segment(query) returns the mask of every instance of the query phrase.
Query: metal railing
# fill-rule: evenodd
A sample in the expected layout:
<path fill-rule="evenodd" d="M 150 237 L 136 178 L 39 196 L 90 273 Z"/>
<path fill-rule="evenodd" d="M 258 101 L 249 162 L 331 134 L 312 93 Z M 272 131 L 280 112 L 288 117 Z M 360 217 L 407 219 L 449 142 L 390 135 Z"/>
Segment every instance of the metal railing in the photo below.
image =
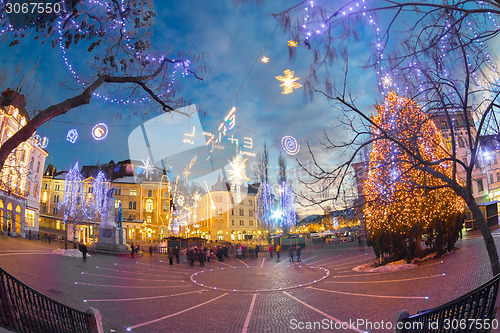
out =
<path fill-rule="evenodd" d="M 470 292 L 458 298 L 436 308 L 420 311 L 415 315 L 400 319 L 402 323 L 401 328 L 398 332 L 410 333 L 415 332 L 423 333 L 428 332 L 436 333 L 441 332 L 490 332 L 493 325 L 493 320 L 495 316 L 495 306 L 500 280 L 500 273 L 484 284 Z"/>
<path fill-rule="evenodd" d="M 61 332 L 95 332 L 92 315 L 69 307 L 46 296 L 40 293 L 21 282 L 0 268 L 0 326 L 16 332 L 42 333 Z"/>

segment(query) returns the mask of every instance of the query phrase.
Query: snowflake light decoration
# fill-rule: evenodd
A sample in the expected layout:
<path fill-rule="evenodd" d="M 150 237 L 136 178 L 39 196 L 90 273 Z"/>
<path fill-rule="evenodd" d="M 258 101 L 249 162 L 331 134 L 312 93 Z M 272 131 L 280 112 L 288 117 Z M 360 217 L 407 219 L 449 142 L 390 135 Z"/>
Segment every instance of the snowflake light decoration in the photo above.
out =
<path fill-rule="evenodd" d="M 288 69 L 284 71 L 285 76 L 275 76 L 276 79 L 282 82 L 283 83 L 279 86 L 283 88 L 282 94 L 289 94 L 293 92 L 293 89 L 297 89 L 301 87 L 302 87 L 302 85 L 296 82 L 299 78 L 300 77 L 294 77 L 294 72 Z"/>
<path fill-rule="evenodd" d="M 297 41 L 289 40 L 288 39 L 287 45 L 290 47 L 297 47 L 298 43 Z"/>
<path fill-rule="evenodd" d="M 266 63 L 270 62 L 269 61 L 269 58 L 265 56 L 264 55 L 261 59 L 261 62 Z"/>
<path fill-rule="evenodd" d="M 142 169 L 142 173 L 143 173 L 145 177 L 149 179 L 151 175 L 153 175 L 155 171 L 154 166 L 150 161 L 148 157 L 146 161 L 142 160 L 143 165 L 138 168 Z"/>
<path fill-rule="evenodd" d="M 243 182 L 244 180 L 248 181 L 251 179 L 246 176 L 246 163 L 247 159 L 243 159 L 241 154 L 234 158 L 232 162 L 229 163 L 232 169 L 228 170 L 229 174 L 228 178 L 231 183 L 231 191 L 236 191 L 237 197 L 236 199 L 239 203 L 241 200 L 241 187 L 244 183 Z"/>

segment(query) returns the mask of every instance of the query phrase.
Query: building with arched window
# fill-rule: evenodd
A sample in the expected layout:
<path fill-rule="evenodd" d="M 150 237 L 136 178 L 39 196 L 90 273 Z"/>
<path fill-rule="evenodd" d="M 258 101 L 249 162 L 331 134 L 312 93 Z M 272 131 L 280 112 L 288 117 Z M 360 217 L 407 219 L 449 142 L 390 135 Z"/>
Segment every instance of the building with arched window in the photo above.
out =
<path fill-rule="evenodd" d="M 34 133 L 32 137 L 18 146 L 7 158 L 3 168 L 0 172 L 0 199 L 2 203 L 0 207 L 0 229 L 3 233 L 18 237 L 36 236 L 39 228 L 39 205 L 41 186 L 41 182 L 45 161 L 48 154 L 41 146 L 41 138 Z M 0 102 L 0 144 L 4 143 L 18 131 L 27 124 L 30 118 L 25 107 L 26 103 L 23 95 L 16 91 L 9 89 L 1 93 Z"/>

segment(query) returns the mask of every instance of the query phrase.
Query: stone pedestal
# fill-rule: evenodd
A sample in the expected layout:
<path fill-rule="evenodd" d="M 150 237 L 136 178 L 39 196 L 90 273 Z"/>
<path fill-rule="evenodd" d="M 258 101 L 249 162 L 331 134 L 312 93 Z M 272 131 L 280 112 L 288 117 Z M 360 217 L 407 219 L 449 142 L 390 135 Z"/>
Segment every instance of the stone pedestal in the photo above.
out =
<path fill-rule="evenodd" d="M 129 253 L 130 251 L 126 245 L 125 230 L 121 228 L 114 227 L 110 228 L 103 227 L 99 227 L 98 232 L 98 241 L 95 246 L 98 253 L 107 253 L 112 254 Z"/>

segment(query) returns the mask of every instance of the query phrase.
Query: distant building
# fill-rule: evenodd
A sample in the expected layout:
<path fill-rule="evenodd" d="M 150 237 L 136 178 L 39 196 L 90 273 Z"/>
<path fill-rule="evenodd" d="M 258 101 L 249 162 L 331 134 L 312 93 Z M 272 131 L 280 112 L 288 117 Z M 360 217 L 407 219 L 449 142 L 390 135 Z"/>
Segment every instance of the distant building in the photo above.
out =
<path fill-rule="evenodd" d="M 41 188 L 41 180 L 45 162 L 48 153 L 35 142 L 35 133 L 31 138 L 19 145 L 8 157 L 0 174 L 0 228 L 3 233 L 19 237 L 37 236 L 39 227 L 39 204 Z M 26 103 L 23 95 L 16 91 L 8 90 L 1 93 L 0 104 L 0 139 L 2 144 L 28 123 L 30 117 L 25 107 Z"/>
<path fill-rule="evenodd" d="M 198 204 L 196 211 L 196 223 L 189 223 L 185 228 L 181 220 L 181 228 L 184 228 L 184 233 L 193 236 L 202 237 L 212 241 L 236 242 L 249 241 L 261 241 L 267 238 L 267 226 L 262 225 L 257 218 L 256 212 L 258 184 L 248 186 L 248 192 L 246 196 L 242 196 L 242 201 L 239 203 L 234 203 L 235 193 L 230 191 L 230 183 L 219 177 L 217 181 L 208 193 L 204 194 Z"/>

